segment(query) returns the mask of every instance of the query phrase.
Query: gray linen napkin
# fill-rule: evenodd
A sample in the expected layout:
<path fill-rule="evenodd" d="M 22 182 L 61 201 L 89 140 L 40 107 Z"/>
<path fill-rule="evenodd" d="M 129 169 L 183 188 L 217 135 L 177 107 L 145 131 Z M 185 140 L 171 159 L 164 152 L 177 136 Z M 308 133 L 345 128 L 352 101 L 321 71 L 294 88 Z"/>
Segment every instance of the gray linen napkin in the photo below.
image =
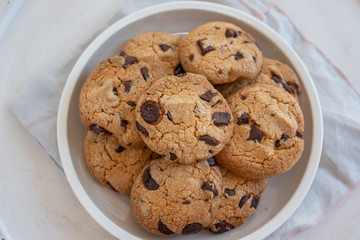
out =
<path fill-rule="evenodd" d="M 309 192 L 300 206 L 291 217 L 276 231 L 267 239 L 282 239 L 290 237 L 313 225 L 337 202 L 354 186 L 360 182 L 360 163 L 357 159 L 360 148 L 358 141 L 360 137 L 360 96 L 347 83 L 331 64 L 317 51 L 315 47 L 303 39 L 286 16 L 274 6 L 266 15 L 264 22 L 282 36 L 294 49 L 302 59 L 309 71 L 317 88 L 323 112 L 324 126 L 324 144 L 319 168 Z M 121 8 L 118 13 L 114 16 L 85 42 L 77 47 L 60 61 L 47 69 L 22 90 L 10 103 L 10 107 L 24 126 L 39 143 L 54 161 L 60 169 L 62 169 L 56 142 L 56 124 L 57 110 L 61 94 L 67 77 L 77 59 L 88 44 L 103 30 L 112 23 L 124 16 L 139 9 L 156 3 L 167 2 L 163 0 L 151 1 L 132 0 Z M 240 1 L 230 0 L 213 1 L 237 8 L 250 14 L 254 13 Z M 260 12 L 268 6 L 270 1 L 251 1 L 253 8 Z"/>

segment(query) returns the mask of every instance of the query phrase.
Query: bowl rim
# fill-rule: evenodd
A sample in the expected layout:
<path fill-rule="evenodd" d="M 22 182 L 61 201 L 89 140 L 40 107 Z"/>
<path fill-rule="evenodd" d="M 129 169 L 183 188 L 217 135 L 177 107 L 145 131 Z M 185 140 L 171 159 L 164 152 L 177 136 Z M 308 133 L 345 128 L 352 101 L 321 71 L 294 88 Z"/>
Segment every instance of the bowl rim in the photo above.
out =
<path fill-rule="evenodd" d="M 312 146 L 309 157 L 309 162 L 306 167 L 304 174 L 293 195 L 281 210 L 272 218 L 266 223 L 255 231 L 243 237 L 242 239 L 262 239 L 269 235 L 281 226 L 294 212 L 298 207 L 306 195 L 312 183 L 318 168 L 322 149 L 323 137 L 323 122 L 320 103 L 315 87 L 310 75 L 301 59 L 285 40 L 273 30 L 262 22 L 246 13 L 240 10 L 225 5 L 208 2 L 186 1 L 179 1 L 159 4 L 139 10 L 124 17 L 113 24 L 106 29 L 90 43 L 78 59 L 72 69 L 68 77 L 63 90 L 58 108 L 57 125 L 57 140 L 60 157 L 66 177 L 74 193 L 79 201 L 96 222 L 115 237 L 125 237 L 128 239 L 138 239 L 106 217 L 103 213 L 90 198 L 81 184 L 71 160 L 67 161 L 63 159 L 71 159 L 70 148 L 67 140 L 68 136 L 67 127 L 68 111 L 70 104 L 70 100 L 74 90 L 74 87 L 87 61 L 100 45 L 118 31 L 130 23 L 140 20 L 149 16 L 168 11 L 177 10 L 199 10 L 223 14 L 241 20 L 247 19 L 254 27 L 268 37 L 273 37 L 278 40 L 281 44 L 286 56 L 298 71 L 303 83 L 306 82 L 306 89 L 309 97 L 312 116 L 313 127 Z"/>

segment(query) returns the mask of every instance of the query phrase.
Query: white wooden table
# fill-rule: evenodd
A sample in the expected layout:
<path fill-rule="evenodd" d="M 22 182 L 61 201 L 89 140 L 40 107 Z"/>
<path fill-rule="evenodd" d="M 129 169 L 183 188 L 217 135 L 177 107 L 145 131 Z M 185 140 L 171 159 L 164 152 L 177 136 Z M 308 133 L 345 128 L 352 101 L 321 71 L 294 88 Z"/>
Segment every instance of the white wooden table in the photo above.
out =
<path fill-rule="evenodd" d="M 8 103 L 29 81 L 40 73 L 44 67 L 49 66 L 92 33 L 114 13 L 121 7 L 122 2 L 118 0 L 99 1 L 95 0 L 64 0 L 60 1 L 28 0 L 16 15 L 0 43 L 0 220 L 0 238 L 17 240 L 26 239 L 114 239 L 93 220 L 79 203 L 65 179 L 36 141 L 30 136 L 15 117 L 8 107 Z M 358 70 L 360 63 L 360 2 L 356 0 L 333 1 L 321 0 L 278 0 L 278 6 L 285 10 L 305 36 L 317 45 L 356 85 L 360 90 L 360 80 Z M 358 200 L 360 196 L 360 189 L 355 189 L 348 199 L 339 206 L 326 218 L 313 228 L 299 235 L 295 239 L 360 239 L 360 205 Z"/>

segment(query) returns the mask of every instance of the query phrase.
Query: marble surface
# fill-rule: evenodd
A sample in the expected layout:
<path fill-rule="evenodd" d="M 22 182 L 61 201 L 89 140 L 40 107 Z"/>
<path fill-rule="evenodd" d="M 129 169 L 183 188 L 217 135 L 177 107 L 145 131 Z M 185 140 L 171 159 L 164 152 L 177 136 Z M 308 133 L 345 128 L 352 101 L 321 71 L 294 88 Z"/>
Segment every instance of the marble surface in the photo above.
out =
<path fill-rule="evenodd" d="M 41 0 L 27 0 L 19 11 L 0 43 L 0 124 L 1 128 L 0 143 L 1 154 L 0 183 L 0 236 L 7 239 L 115 239 L 98 225 L 88 214 L 77 200 L 66 180 L 39 145 L 27 132 L 9 109 L 8 103 L 26 84 L 46 67 L 57 61 L 64 53 L 80 43 L 100 26 L 121 7 L 122 1 L 116 0 L 99 1 L 95 0 L 82 1 L 78 0 L 51 1 Z M 360 49 L 357 45 L 360 41 L 360 2 L 356 0 L 333 1 L 319 0 L 278 0 L 278 6 L 285 11 L 305 36 L 319 47 L 345 74 L 360 90 L 360 80 L 356 68 L 359 64 Z M 360 239 L 360 229 L 357 225 L 360 221 L 360 205 L 357 201 L 360 197 L 360 188 L 355 188 L 353 192 L 326 217 L 314 227 L 298 235 L 294 239 Z"/>

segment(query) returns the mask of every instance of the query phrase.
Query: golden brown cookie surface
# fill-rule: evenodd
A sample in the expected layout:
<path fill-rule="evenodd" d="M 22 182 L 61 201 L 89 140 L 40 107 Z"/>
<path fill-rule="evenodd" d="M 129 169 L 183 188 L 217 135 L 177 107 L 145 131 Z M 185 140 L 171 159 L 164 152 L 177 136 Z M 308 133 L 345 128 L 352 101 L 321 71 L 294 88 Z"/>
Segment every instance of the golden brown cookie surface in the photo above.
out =
<path fill-rule="evenodd" d="M 214 84 L 221 84 L 234 81 L 238 79 L 249 79 L 254 77 L 259 73 L 262 63 L 263 56 L 253 37 L 242 29 L 234 24 L 223 22 L 209 22 L 194 29 L 181 39 L 179 45 L 179 53 L 181 63 L 186 72 L 191 72 L 201 74 L 207 77 L 210 82 Z"/>
<path fill-rule="evenodd" d="M 104 185 L 111 188 L 116 191 L 125 194 L 129 194 L 133 183 L 144 166 L 150 162 L 152 151 L 146 147 L 137 148 L 122 146 L 113 141 L 111 135 L 100 135 L 91 130 L 87 130 L 84 137 L 83 146 L 84 158 L 91 173 L 96 179 L 98 181 Z"/>
<path fill-rule="evenodd" d="M 220 153 L 216 156 L 219 164 L 246 178 L 256 179 L 271 177 L 285 172 L 291 168 L 299 159 L 304 149 L 304 142 L 302 138 L 304 127 L 304 121 L 302 112 L 295 98 L 283 89 L 269 84 L 262 84 L 258 83 L 243 88 L 229 97 L 228 102 L 234 117 L 234 133 L 232 138 Z"/>
<path fill-rule="evenodd" d="M 167 76 L 155 82 L 145 93 L 139 100 L 136 110 L 136 120 L 137 127 L 146 144 L 155 152 L 161 155 L 165 155 L 168 159 L 182 163 L 188 164 L 198 160 L 204 160 L 218 153 L 230 139 L 232 132 L 232 115 L 228 106 L 225 100 L 202 75 L 187 73 L 181 76 Z"/>
<path fill-rule="evenodd" d="M 178 45 L 180 38 L 182 37 L 166 33 L 156 32 L 152 32 L 148 33 L 145 33 L 138 35 L 131 39 L 123 46 L 122 50 L 131 55 L 150 64 L 158 65 L 163 68 L 168 75 L 176 75 L 182 72 L 179 58 L 178 53 Z"/>
<path fill-rule="evenodd" d="M 286 64 L 276 60 L 267 58 L 264 58 L 262 66 L 259 74 L 255 78 L 251 79 L 247 79 L 237 80 L 233 82 L 226 84 L 216 85 L 215 87 L 225 98 L 229 97 L 233 93 L 235 93 L 238 89 L 242 88 L 251 84 L 259 83 L 263 83 L 275 85 L 284 89 L 295 97 L 297 98 L 300 93 L 300 85 L 299 80 L 295 72 Z"/>
<path fill-rule="evenodd" d="M 200 161 L 193 164 L 181 164 L 164 159 L 152 160 L 149 165 L 145 166 L 133 185 L 131 192 L 131 208 L 136 221 L 149 231 L 157 234 L 166 235 L 171 235 L 175 233 L 186 235 L 194 234 L 200 231 L 211 222 L 218 208 L 221 191 L 221 174 L 219 168 L 206 160 Z"/>
<path fill-rule="evenodd" d="M 213 233 L 223 233 L 244 224 L 255 212 L 263 192 L 267 185 L 267 179 L 263 179 L 253 180 L 245 179 L 233 173 L 229 170 L 219 166 L 222 176 L 222 195 L 220 195 L 221 201 L 216 215 L 211 224 L 206 228 Z"/>
<path fill-rule="evenodd" d="M 111 133 L 118 141 L 121 145 L 126 146 L 130 145 L 135 146 L 142 146 L 143 142 L 136 129 L 134 111 L 138 100 L 141 94 L 146 91 L 149 86 L 157 79 L 165 75 L 162 71 L 155 67 L 143 62 L 139 62 L 135 57 L 127 55 L 125 52 L 121 52 L 120 55 L 102 61 L 91 73 L 82 87 L 79 100 L 79 107 L 82 123 L 87 127 L 93 126 L 104 129 L 104 131 Z"/>

